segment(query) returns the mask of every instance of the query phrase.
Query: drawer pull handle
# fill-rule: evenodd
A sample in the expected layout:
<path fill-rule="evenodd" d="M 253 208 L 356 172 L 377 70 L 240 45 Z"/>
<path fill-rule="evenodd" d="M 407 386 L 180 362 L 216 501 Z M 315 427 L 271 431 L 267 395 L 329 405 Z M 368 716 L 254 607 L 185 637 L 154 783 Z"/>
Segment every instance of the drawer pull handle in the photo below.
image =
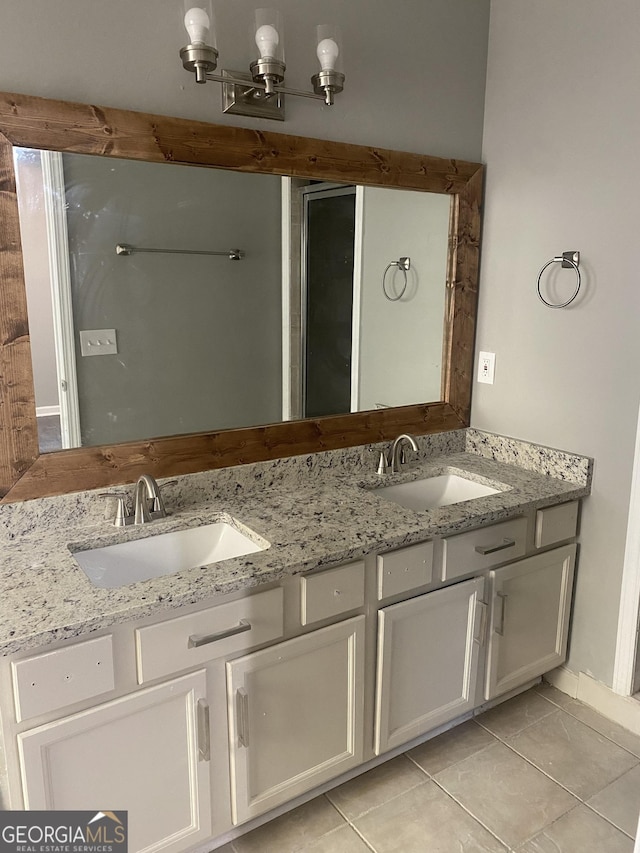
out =
<path fill-rule="evenodd" d="M 495 629 L 495 632 L 500 636 L 504 636 L 504 632 L 506 611 L 506 602 L 508 597 L 505 593 L 497 592 L 497 596 L 501 601 L 501 606 L 500 627 Z"/>
<path fill-rule="evenodd" d="M 238 688 L 236 692 L 236 709 L 238 725 L 237 724 L 238 734 L 238 747 L 249 748 L 249 718 L 248 695 L 243 688 Z"/>
<path fill-rule="evenodd" d="M 247 620 L 241 619 L 237 625 L 225 630 L 207 635 L 190 635 L 188 642 L 188 648 L 196 648 L 241 634 L 250 631 L 252 627 L 251 623 Z"/>
<path fill-rule="evenodd" d="M 509 539 L 505 538 L 499 545 L 483 546 L 479 545 L 475 546 L 475 550 L 478 554 L 487 555 L 515 546 L 516 542 L 514 539 Z"/>

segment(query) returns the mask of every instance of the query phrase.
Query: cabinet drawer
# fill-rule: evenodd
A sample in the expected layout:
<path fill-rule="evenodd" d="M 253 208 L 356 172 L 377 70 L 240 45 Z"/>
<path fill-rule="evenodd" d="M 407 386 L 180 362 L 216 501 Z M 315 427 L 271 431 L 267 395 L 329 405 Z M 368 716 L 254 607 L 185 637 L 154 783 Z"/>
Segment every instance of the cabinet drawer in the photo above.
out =
<path fill-rule="evenodd" d="M 113 649 L 111 635 L 75 644 L 71 646 L 40 654 L 12 663 L 12 672 L 17 720 L 21 721 L 45 713 L 94 697 L 114 689 Z"/>
<path fill-rule="evenodd" d="M 535 543 L 536 549 L 568 540 L 576 536 L 579 502 L 576 501 L 538 510 L 536 514 Z"/>
<path fill-rule="evenodd" d="M 481 571 L 522 556 L 526 549 L 527 518 L 517 518 L 446 538 L 444 540 L 441 580 L 445 581 L 472 572 Z"/>
<path fill-rule="evenodd" d="M 360 608 L 364 603 L 364 561 L 359 561 L 347 565 L 301 577 L 301 624 L 306 625 Z"/>
<path fill-rule="evenodd" d="M 283 636 L 283 593 L 280 587 L 260 593 L 140 629 L 135 630 L 138 682 L 140 683 L 171 674 L 190 667 L 200 665 L 210 660 L 245 650 Z"/>
<path fill-rule="evenodd" d="M 377 598 L 381 600 L 431 583 L 433 571 L 433 542 L 430 541 L 403 548 L 377 556 Z"/>

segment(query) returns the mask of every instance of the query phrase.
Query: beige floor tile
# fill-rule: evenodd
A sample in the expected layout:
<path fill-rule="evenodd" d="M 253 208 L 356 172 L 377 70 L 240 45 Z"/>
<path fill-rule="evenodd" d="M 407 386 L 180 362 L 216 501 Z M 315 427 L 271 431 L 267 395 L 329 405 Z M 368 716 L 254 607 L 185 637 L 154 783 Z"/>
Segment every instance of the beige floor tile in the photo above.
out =
<path fill-rule="evenodd" d="M 635 755 L 640 757 L 640 736 L 626 729 L 598 713 L 592 708 L 543 682 L 542 684 L 535 688 L 539 695 L 554 703 L 565 710 L 570 714 Z"/>
<path fill-rule="evenodd" d="M 403 755 L 401 755 L 328 792 L 326 796 L 347 819 L 351 820 L 386 802 L 410 789 L 427 781 L 428 777 Z"/>
<path fill-rule="evenodd" d="M 514 749 L 581 799 L 586 799 L 599 791 L 638 763 L 638 759 L 562 710 L 558 710 L 506 741 Z"/>
<path fill-rule="evenodd" d="M 640 764 L 613 782 L 589 800 L 588 804 L 604 817 L 630 836 L 634 837 L 636 833 L 640 811 Z"/>
<path fill-rule="evenodd" d="M 514 847 L 531 837 L 577 804 L 576 799 L 503 744 L 498 742 L 433 777 L 459 802 L 471 813 L 482 817 L 483 824 L 508 845 Z"/>
<path fill-rule="evenodd" d="M 430 780 L 423 785 L 414 788 L 356 820 L 354 824 L 372 848 L 378 853 L 451 853 L 458 851 L 469 853 L 504 853 L 506 848 Z"/>
<path fill-rule="evenodd" d="M 507 701 L 476 717 L 478 724 L 484 727 L 497 736 L 503 738 L 512 736 L 555 711 L 556 707 L 532 689 Z"/>
<path fill-rule="evenodd" d="M 233 841 L 233 845 L 236 853 L 290 853 L 304 849 L 328 833 L 346 824 L 344 820 L 324 796 L 320 796 L 315 799 Z"/>
<path fill-rule="evenodd" d="M 215 853 L 235 853 L 234 849 L 233 848 L 232 843 L 228 843 L 220 847 L 215 849 Z"/>
<path fill-rule="evenodd" d="M 308 846 L 300 849 L 307 853 L 371 853 L 371 850 L 351 826 L 346 825 L 323 836 L 319 839 Z"/>
<path fill-rule="evenodd" d="M 428 773 L 433 775 L 491 745 L 496 742 L 495 738 L 473 720 L 469 720 L 409 751 L 407 755 Z"/>
<path fill-rule="evenodd" d="M 580 805 L 565 815 L 534 838 L 517 849 L 519 853 L 632 853 L 633 842 L 610 824 L 590 811 L 586 806 Z"/>

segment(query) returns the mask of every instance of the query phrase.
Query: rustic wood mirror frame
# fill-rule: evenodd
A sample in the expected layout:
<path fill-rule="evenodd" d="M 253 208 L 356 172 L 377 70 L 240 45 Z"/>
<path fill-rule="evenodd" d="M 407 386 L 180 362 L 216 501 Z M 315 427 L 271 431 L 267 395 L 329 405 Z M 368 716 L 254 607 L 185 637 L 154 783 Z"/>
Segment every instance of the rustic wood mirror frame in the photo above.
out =
<path fill-rule="evenodd" d="M 481 196 L 483 173 L 481 164 L 307 138 L 5 93 L 0 93 L 0 502 L 5 503 L 132 482 L 144 471 L 158 478 L 390 439 L 402 432 L 421 434 L 457 429 L 469 424 L 478 276 Z M 416 405 L 224 431 L 167 437 L 39 454 L 28 324 L 12 150 L 15 146 L 195 165 L 444 193 L 453 196 L 447 310 L 443 359 L 443 400 Z"/>

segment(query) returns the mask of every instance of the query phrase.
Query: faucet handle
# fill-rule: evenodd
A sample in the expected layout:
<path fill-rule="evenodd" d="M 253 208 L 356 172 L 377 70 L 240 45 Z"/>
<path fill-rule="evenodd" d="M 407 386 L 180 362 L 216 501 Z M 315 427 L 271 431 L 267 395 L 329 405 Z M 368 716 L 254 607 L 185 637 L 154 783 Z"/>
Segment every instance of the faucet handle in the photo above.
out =
<path fill-rule="evenodd" d="M 386 454 L 384 451 L 380 451 L 377 468 L 377 474 L 380 476 L 384 475 L 388 473 L 390 469 L 389 462 Z"/>
<path fill-rule="evenodd" d="M 414 459 L 417 452 L 411 447 L 407 448 L 403 443 L 400 450 L 400 465 L 405 465 L 408 461 L 407 454 L 407 450 L 411 450 L 412 454 L 414 454 Z"/>
<path fill-rule="evenodd" d="M 127 495 L 115 492 L 108 492 L 104 493 L 100 493 L 99 496 L 105 498 L 115 498 L 117 501 L 116 513 L 113 522 L 114 526 L 120 527 L 131 523 L 132 517 L 131 509 L 128 497 Z"/>

